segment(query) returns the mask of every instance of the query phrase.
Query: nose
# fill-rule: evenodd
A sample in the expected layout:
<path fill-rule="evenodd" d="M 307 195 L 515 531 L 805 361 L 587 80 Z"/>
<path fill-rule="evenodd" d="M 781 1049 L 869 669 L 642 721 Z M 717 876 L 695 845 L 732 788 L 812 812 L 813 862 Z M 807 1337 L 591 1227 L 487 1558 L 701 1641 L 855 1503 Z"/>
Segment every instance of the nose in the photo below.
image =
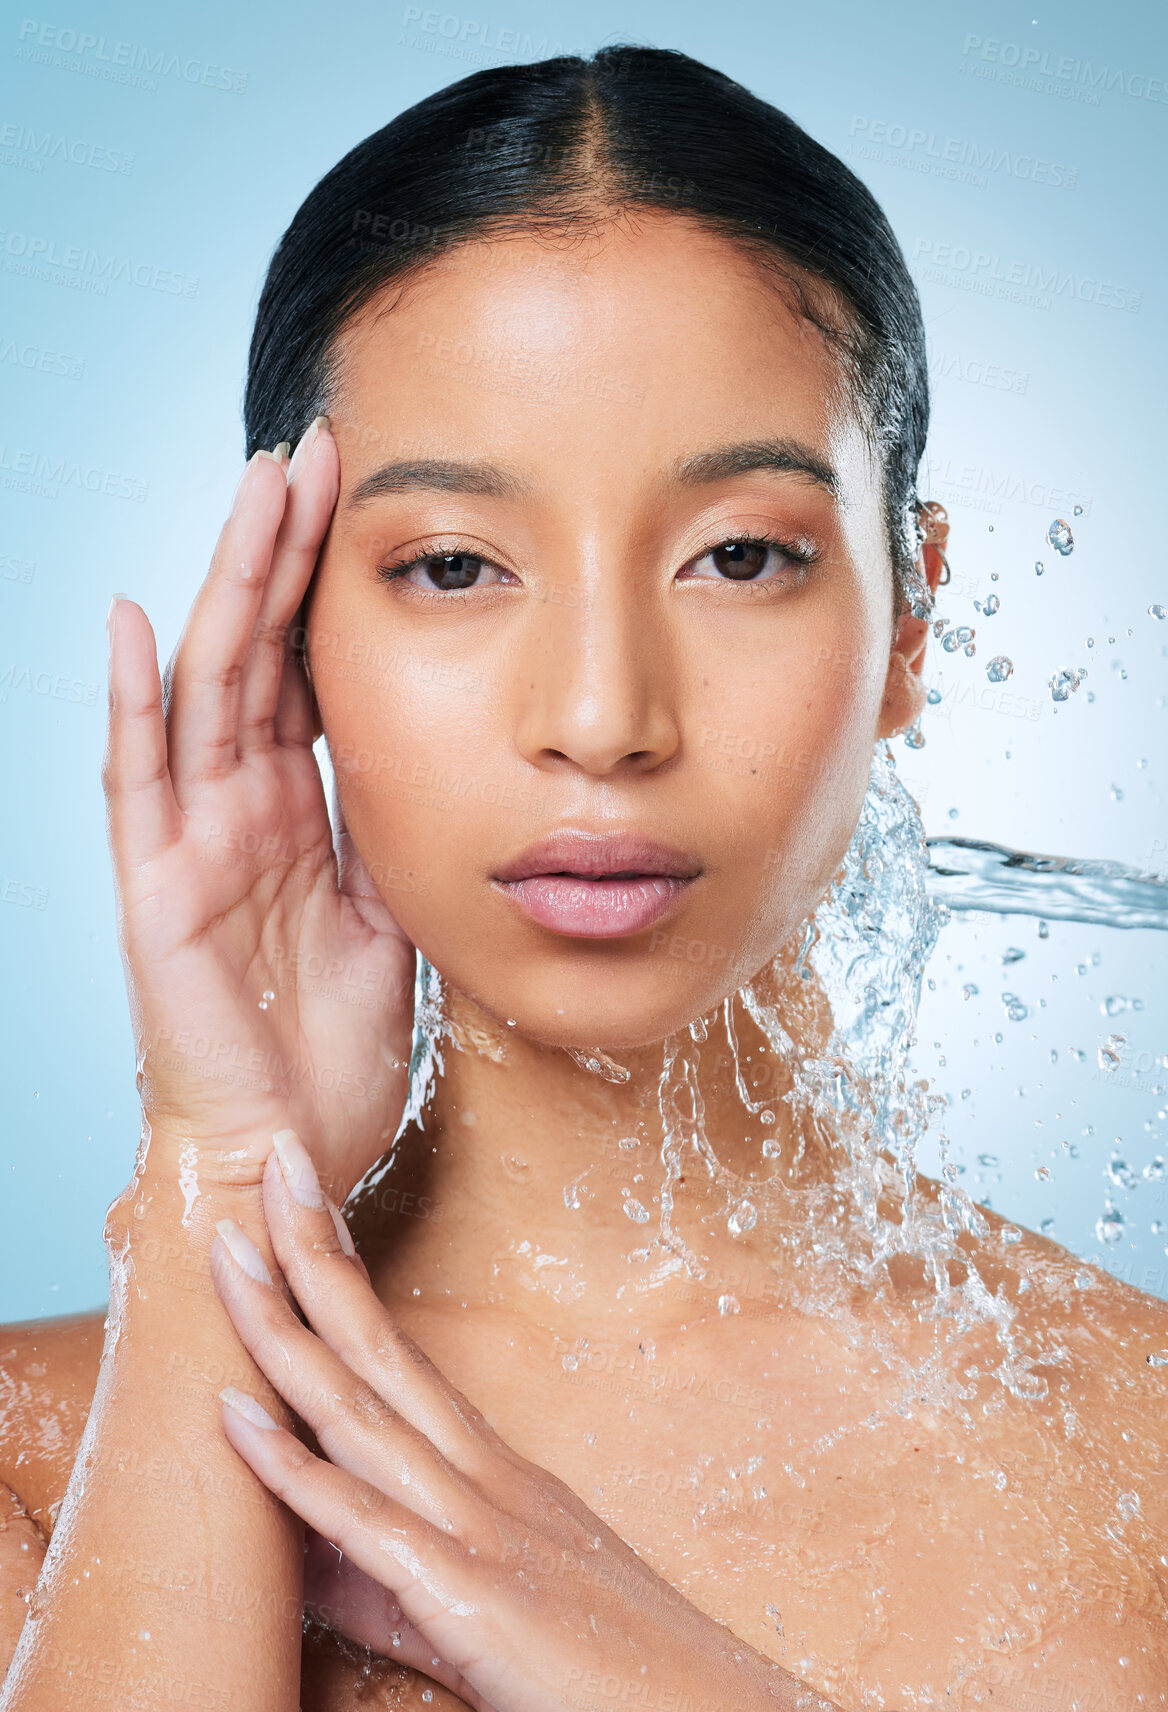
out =
<path fill-rule="evenodd" d="M 679 687 L 666 613 L 658 609 L 631 567 L 614 575 L 611 563 L 600 576 L 576 577 L 545 589 L 543 598 L 533 598 L 514 670 L 517 745 L 525 759 L 543 770 L 577 769 L 593 777 L 606 778 L 652 773 L 673 758 L 680 745 L 677 697 Z M 548 590 L 558 586 L 564 591 L 562 600 L 547 599 Z"/>

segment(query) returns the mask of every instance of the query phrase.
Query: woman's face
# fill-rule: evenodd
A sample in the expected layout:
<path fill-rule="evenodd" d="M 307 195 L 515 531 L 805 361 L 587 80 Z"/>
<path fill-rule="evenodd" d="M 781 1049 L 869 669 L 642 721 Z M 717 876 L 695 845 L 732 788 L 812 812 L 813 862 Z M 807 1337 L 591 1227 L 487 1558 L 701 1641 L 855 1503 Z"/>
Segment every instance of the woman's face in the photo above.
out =
<path fill-rule="evenodd" d="M 893 644 L 891 577 L 876 468 L 828 344 L 742 252 L 683 217 L 649 213 L 558 249 L 529 237 L 465 244 L 360 314 L 343 333 L 332 425 L 341 453 L 340 499 L 311 593 L 308 658 L 348 829 L 381 894 L 407 933 L 446 979 L 502 1023 L 546 1044 L 622 1049 L 657 1040 L 713 1007 L 773 957 L 831 884 L 858 818 L 875 739 L 908 723 L 919 709 L 922 624 L 908 621 Z"/>

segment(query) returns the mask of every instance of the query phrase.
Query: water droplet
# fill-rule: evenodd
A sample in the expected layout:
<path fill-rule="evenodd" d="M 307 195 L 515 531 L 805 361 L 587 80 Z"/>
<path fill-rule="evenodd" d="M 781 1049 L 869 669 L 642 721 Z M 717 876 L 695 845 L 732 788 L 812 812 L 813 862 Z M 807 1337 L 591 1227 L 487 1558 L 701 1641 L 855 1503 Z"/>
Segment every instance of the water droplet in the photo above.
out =
<path fill-rule="evenodd" d="M 1097 1060 L 1099 1069 L 1108 1073 L 1112 1072 L 1119 1067 L 1121 1060 L 1121 1050 L 1126 1044 L 1126 1037 L 1114 1033 L 1109 1035 L 1105 1041 L 1097 1050 Z"/>
<path fill-rule="evenodd" d="M 919 750 L 926 746 L 926 739 L 920 728 L 919 720 L 906 730 L 904 737 L 904 745 L 914 750 Z"/>
<path fill-rule="evenodd" d="M 960 626 L 947 633 L 942 640 L 942 647 L 946 652 L 954 653 L 961 649 L 966 649 L 975 636 L 975 631 L 967 626 Z"/>
<path fill-rule="evenodd" d="M 625 1083 L 629 1081 L 631 1073 L 628 1068 L 622 1066 L 598 1048 L 588 1050 L 566 1049 L 570 1057 L 583 1069 L 611 1083 Z"/>
<path fill-rule="evenodd" d="M 1009 657 L 1002 655 L 994 657 L 988 664 L 986 668 L 986 676 L 989 681 L 995 683 L 1005 682 L 1011 675 L 1013 670 L 1013 662 Z"/>
<path fill-rule="evenodd" d="M 748 1200 L 742 1200 L 731 1213 L 728 1220 L 728 1228 L 734 1236 L 745 1234 L 753 1228 L 757 1219 L 757 1211 L 754 1205 Z"/>
<path fill-rule="evenodd" d="M 1130 1166 L 1123 1160 L 1110 1160 L 1108 1166 L 1108 1174 L 1111 1182 L 1117 1186 L 1131 1190 L 1137 1185 L 1135 1175 Z"/>
<path fill-rule="evenodd" d="M 1110 1245 L 1120 1240 L 1125 1231 L 1125 1223 L 1121 1213 L 1109 1205 L 1096 1223 L 1096 1234 L 1099 1240 Z"/>
<path fill-rule="evenodd" d="M 1148 613 L 1156 619 L 1161 620 L 1168 618 L 1168 607 L 1161 603 L 1153 603 L 1148 608 Z"/>
<path fill-rule="evenodd" d="M 981 609 L 984 616 L 994 616 L 1000 609 L 1000 597 L 996 594 L 991 593 L 986 599 L 982 605 Z"/>
<path fill-rule="evenodd" d="M 562 1357 L 562 1368 L 570 1371 L 578 1369 L 578 1355 L 567 1351 Z"/>
<path fill-rule="evenodd" d="M 1020 948 L 1011 946 L 1002 955 L 1002 961 L 1003 965 L 1007 965 L 1015 963 L 1024 959 L 1026 955 L 1025 951 Z"/>
<path fill-rule="evenodd" d="M 1150 1352 L 1146 1357 L 1146 1361 L 1149 1366 L 1156 1367 L 1168 1367 L 1168 1350 Z"/>
<path fill-rule="evenodd" d="M 718 1299 L 718 1311 L 722 1316 L 740 1313 L 740 1306 L 736 1298 L 731 1294 L 723 1294 Z"/>
<path fill-rule="evenodd" d="M 1041 1166 L 1036 1168 L 1034 1174 L 1036 1179 L 1040 1181 L 1048 1181 L 1051 1177 L 1051 1172 L 1049 1167 Z"/>
<path fill-rule="evenodd" d="M 1037 576 L 1042 576 L 1044 573 L 1044 563 L 1040 560 L 1034 562 L 1034 569 Z"/>
<path fill-rule="evenodd" d="M 1132 1008 L 1129 1000 L 1121 995 L 1110 995 L 1104 999 L 1101 1005 L 1101 1012 L 1110 1017 L 1116 1016 Z"/>
<path fill-rule="evenodd" d="M 700 1043 L 705 1042 L 708 1038 L 708 1028 L 706 1022 L 701 1017 L 690 1022 L 689 1029 L 691 1036 L 695 1042 Z"/>
<path fill-rule="evenodd" d="M 1082 515 L 1083 508 L 1080 504 L 1076 504 L 1073 509 L 1073 515 L 1078 516 Z"/>
<path fill-rule="evenodd" d="M 563 1196 L 565 1205 L 568 1210 L 578 1210 L 581 1205 L 581 1200 L 578 1188 L 574 1182 L 563 1187 Z"/>
<path fill-rule="evenodd" d="M 1164 1158 L 1156 1156 L 1144 1166 L 1142 1174 L 1147 1181 L 1159 1183 L 1164 1182 L 1166 1177 L 1166 1168 Z"/>
<path fill-rule="evenodd" d="M 762 1146 L 762 1153 L 765 1158 L 772 1159 L 779 1157 L 781 1153 L 781 1143 L 777 1137 L 768 1136 L 763 1139 Z"/>
<path fill-rule="evenodd" d="M 759 1113 L 759 1120 L 762 1125 L 773 1125 L 776 1121 L 774 1110 L 765 1109 Z"/>
<path fill-rule="evenodd" d="M 1075 1276 L 1073 1281 L 1076 1288 L 1082 1290 L 1086 1290 L 1094 1287 L 1095 1281 L 1091 1273 L 1084 1271 L 1080 1271 Z"/>
<path fill-rule="evenodd" d="M 979 987 L 974 983 L 970 982 L 965 984 L 962 989 L 963 997 L 967 1000 L 979 993 Z"/>
<path fill-rule="evenodd" d="M 647 1209 L 633 1197 L 629 1196 L 622 1202 L 623 1212 L 635 1223 L 642 1224 L 649 1220 L 650 1215 Z"/>
<path fill-rule="evenodd" d="M 930 688 L 927 693 L 926 700 L 929 705 L 935 706 L 940 704 L 942 700 L 941 692 L 935 688 Z"/>
<path fill-rule="evenodd" d="M 1078 668 L 1073 670 L 1061 669 L 1052 674 L 1048 684 L 1052 701 L 1057 702 L 1065 702 L 1078 688 L 1087 675 L 1086 669 Z"/>
<path fill-rule="evenodd" d="M 1001 995 L 1001 1001 L 1005 1007 L 1008 1020 L 1015 1021 L 1025 1020 L 1029 1014 L 1028 1007 L 1015 995 L 1004 991 Z"/>
<path fill-rule="evenodd" d="M 1052 522 L 1048 530 L 1046 538 L 1060 555 L 1067 556 L 1072 552 L 1074 544 L 1073 536 L 1070 527 L 1064 520 L 1056 518 Z"/>
<path fill-rule="evenodd" d="M 1042 1234 L 1049 1237 L 1052 1236 L 1056 1226 L 1056 1222 L 1053 1217 L 1049 1217 L 1041 1221 L 1040 1230 Z"/>
<path fill-rule="evenodd" d="M 978 1156 L 978 1163 L 985 1168 L 994 1168 L 998 1166 L 999 1162 L 998 1156 L 988 1153 L 983 1153 Z"/>
<path fill-rule="evenodd" d="M 1125 1492 L 1119 1494 L 1117 1498 L 1117 1506 L 1120 1512 L 1126 1520 L 1131 1520 L 1137 1515 L 1140 1509 L 1140 1498 L 1136 1492 Z"/>

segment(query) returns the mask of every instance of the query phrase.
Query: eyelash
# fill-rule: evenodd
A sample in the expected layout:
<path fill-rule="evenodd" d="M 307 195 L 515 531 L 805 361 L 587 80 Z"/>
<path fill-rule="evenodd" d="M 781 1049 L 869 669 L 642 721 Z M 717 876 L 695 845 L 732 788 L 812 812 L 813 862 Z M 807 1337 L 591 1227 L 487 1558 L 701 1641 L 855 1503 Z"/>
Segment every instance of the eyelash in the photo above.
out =
<path fill-rule="evenodd" d="M 773 548 L 789 559 L 796 574 L 801 574 L 814 565 L 819 557 L 818 551 L 805 546 L 798 546 L 775 535 L 743 531 L 717 539 L 705 547 L 686 563 L 696 563 L 721 547 L 729 545 L 746 545 Z M 467 551 L 463 543 L 447 540 L 438 540 L 426 544 L 426 550 L 400 561 L 377 567 L 377 577 L 387 584 L 403 579 L 405 575 L 430 559 L 463 555 L 485 564 L 494 564 L 482 555 Z M 742 587 L 767 586 L 777 578 L 761 584 L 756 579 L 705 578 L 696 580 L 722 581 L 729 585 Z M 444 600 L 455 598 L 474 592 L 473 587 L 461 590 L 416 590 Z"/>

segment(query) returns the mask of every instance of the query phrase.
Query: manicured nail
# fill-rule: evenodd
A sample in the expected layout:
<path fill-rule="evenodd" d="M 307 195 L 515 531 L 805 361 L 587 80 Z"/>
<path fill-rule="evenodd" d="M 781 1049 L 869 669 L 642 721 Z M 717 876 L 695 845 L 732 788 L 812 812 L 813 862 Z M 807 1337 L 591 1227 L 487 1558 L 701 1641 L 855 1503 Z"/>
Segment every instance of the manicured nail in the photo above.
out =
<path fill-rule="evenodd" d="M 289 1192 L 298 1203 L 309 1208 L 320 1209 L 324 1204 L 317 1175 L 311 1158 L 293 1129 L 284 1129 L 273 1134 L 273 1142 L 278 1164 Z"/>
<path fill-rule="evenodd" d="M 325 1202 L 333 1221 L 341 1248 L 346 1256 L 352 1257 L 356 1256 L 356 1249 L 344 1218 L 338 1207 L 326 1196 Z"/>
<path fill-rule="evenodd" d="M 270 451 L 263 449 L 257 450 L 253 458 L 253 462 L 258 459 L 266 459 L 280 463 L 279 448 L 274 451 Z"/>
<path fill-rule="evenodd" d="M 273 1281 L 261 1254 L 240 1226 L 230 1219 L 224 1219 L 217 1222 L 216 1229 L 235 1262 L 255 1281 L 270 1285 Z"/>
<path fill-rule="evenodd" d="M 278 1430 L 278 1424 L 262 1406 L 250 1395 L 233 1387 L 225 1387 L 218 1394 L 221 1400 L 234 1411 L 253 1424 L 266 1430 Z"/>
<path fill-rule="evenodd" d="M 322 414 L 315 417 L 311 425 L 312 429 L 319 431 L 322 427 L 331 430 L 331 419 L 326 415 Z"/>
<path fill-rule="evenodd" d="M 116 610 L 118 602 L 129 597 L 122 593 L 113 593 L 107 613 L 106 623 L 107 639 L 108 646 L 112 649 L 116 620 Z"/>
<path fill-rule="evenodd" d="M 291 441 L 284 440 L 278 443 L 274 450 L 273 456 L 279 461 L 289 458 L 291 453 Z"/>

